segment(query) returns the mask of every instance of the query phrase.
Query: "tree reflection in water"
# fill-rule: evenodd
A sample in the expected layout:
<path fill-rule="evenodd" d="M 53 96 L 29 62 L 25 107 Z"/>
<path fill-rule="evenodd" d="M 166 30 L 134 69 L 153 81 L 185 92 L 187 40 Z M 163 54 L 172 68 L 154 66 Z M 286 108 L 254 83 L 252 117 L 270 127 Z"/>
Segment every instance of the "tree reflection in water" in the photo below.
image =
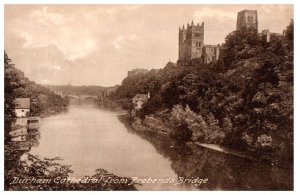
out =
<path fill-rule="evenodd" d="M 14 145 L 13 150 L 21 156 L 25 153 L 28 153 L 31 149 L 33 147 L 37 147 L 39 144 L 40 136 L 40 132 L 37 130 L 33 131 L 30 131 L 25 135 L 26 139 L 21 141 L 14 141 L 10 142 Z"/>
<path fill-rule="evenodd" d="M 118 118 L 127 128 L 127 130 L 131 133 L 137 134 L 144 139 L 149 141 L 156 149 L 158 153 L 171 161 L 171 167 L 179 177 L 190 178 L 208 178 L 208 183 L 197 186 L 201 190 L 293 190 L 293 170 L 287 169 L 283 169 L 265 164 L 261 162 L 257 162 L 229 154 L 224 153 L 192 144 L 188 146 L 187 145 L 158 134 L 147 131 L 139 131 L 133 130 L 127 118 L 123 116 Z"/>

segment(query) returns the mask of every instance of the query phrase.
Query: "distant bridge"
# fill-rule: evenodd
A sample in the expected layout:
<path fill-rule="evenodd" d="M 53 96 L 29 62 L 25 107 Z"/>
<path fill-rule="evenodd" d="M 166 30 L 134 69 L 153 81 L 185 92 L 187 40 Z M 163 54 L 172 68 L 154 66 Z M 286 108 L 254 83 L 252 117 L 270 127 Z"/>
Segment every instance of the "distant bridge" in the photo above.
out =
<path fill-rule="evenodd" d="M 69 98 L 69 104 L 73 105 L 75 104 L 79 105 L 77 104 L 82 104 L 95 105 L 99 99 L 98 96 L 92 95 L 74 95 L 70 94 L 70 95 L 65 96 Z"/>
<path fill-rule="evenodd" d="M 92 95 L 78 95 L 80 96 L 74 95 L 67 95 L 67 97 L 77 99 L 83 100 L 88 98 L 97 99 L 98 101 L 98 96 Z"/>

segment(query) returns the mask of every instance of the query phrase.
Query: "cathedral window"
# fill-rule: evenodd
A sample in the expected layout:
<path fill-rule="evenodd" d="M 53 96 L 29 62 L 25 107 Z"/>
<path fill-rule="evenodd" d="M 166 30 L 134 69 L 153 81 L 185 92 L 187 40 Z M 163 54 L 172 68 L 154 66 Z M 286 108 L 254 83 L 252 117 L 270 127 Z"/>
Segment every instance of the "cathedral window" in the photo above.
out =
<path fill-rule="evenodd" d="M 253 23 L 253 16 L 248 16 L 248 18 L 247 18 L 249 23 Z"/>
<path fill-rule="evenodd" d="M 196 37 L 200 37 L 202 35 L 199 33 L 194 33 L 195 38 Z"/>

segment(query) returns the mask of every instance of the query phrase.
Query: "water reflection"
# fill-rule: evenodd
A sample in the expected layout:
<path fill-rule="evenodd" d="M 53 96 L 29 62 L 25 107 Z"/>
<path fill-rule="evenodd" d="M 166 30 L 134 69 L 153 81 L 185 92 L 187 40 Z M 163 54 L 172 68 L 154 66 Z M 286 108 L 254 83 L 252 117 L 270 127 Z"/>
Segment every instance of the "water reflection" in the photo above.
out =
<path fill-rule="evenodd" d="M 118 117 L 127 127 L 127 128 L 130 133 L 137 134 L 144 139 L 148 141 L 156 148 L 157 152 L 167 158 L 171 161 L 171 167 L 177 175 L 178 177 L 191 178 L 207 178 L 210 180 L 207 184 L 198 186 L 198 189 L 205 190 L 293 190 L 293 170 L 279 168 L 235 156 L 228 154 L 226 154 L 199 146 L 193 145 L 186 146 L 185 144 L 178 143 L 165 137 L 149 132 L 132 130 L 128 122 L 128 118 L 123 117 Z"/>
<path fill-rule="evenodd" d="M 40 143 L 39 141 L 41 136 L 39 131 L 37 127 L 33 130 L 27 127 L 29 126 L 26 125 L 22 125 L 24 126 L 20 126 L 20 128 L 15 129 L 11 132 L 10 133 L 11 137 L 11 141 L 15 143 L 13 149 L 14 153 L 18 155 L 16 156 L 20 161 L 22 164 L 26 166 L 29 162 L 29 153 L 32 148 L 33 147 L 37 147 Z"/>
<path fill-rule="evenodd" d="M 40 143 L 39 141 L 41 136 L 39 130 L 37 129 L 33 131 L 28 130 L 28 128 L 26 127 L 22 127 L 22 128 L 12 131 L 11 141 L 15 142 L 15 150 L 17 151 L 21 151 L 26 152 L 30 151 L 32 147 L 37 147 Z"/>

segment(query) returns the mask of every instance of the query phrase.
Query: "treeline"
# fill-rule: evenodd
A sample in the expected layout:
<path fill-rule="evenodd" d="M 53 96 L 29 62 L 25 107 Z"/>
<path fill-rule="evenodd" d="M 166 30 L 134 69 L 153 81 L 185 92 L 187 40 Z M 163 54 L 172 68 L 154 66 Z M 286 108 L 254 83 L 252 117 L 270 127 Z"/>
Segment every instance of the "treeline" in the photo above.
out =
<path fill-rule="evenodd" d="M 118 86 L 117 85 L 112 87 L 92 86 L 94 85 L 82 86 L 63 85 L 45 85 L 46 87 L 51 89 L 54 90 L 62 91 L 63 93 L 63 95 L 94 95 L 96 96 L 101 94 L 102 93 L 107 92 L 108 94 L 114 91 L 115 91 Z"/>
<path fill-rule="evenodd" d="M 6 52 L 4 50 L 4 69 L 5 73 L 4 78 L 4 87 L 5 117 L 5 131 L 9 133 L 11 125 L 16 119 L 15 110 L 15 98 L 30 98 L 31 103 L 30 114 L 32 116 L 46 116 L 52 114 L 58 113 L 66 109 L 68 103 L 68 99 L 63 98 L 55 94 L 48 89 L 32 81 L 26 77 L 22 71 L 16 68 L 9 58 Z"/>
<path fill-rule="evenodd" d="M 268 43 L 266 37 L 260 34 L 254 29 L 246 28 L 232 32 L 226 38 L 221 48 L 220 59 L 216 62 L 208 64 L 203 64 L 201 59 L 196 59 L 186 62 L 168 63 L 163 69 L 150 71 L 149 73 L 124 79 L 121 86 L 115 92 L 113 98 L 125 108 L 130 108 L 132 98 L 138 93 L 145 93 L 150 92 L 151 98 L 144 105 L 139 114 L 142 119 L 146 115 L 153 115 L 162 120 L 173 129 L 173 136 L 183 141 L 198 141 L 206 143 L 216 143 L 225 145 L 232 148 L 250 152 L 276 163 L 279 158 L 291 162 L 293 157 L 293 58 L 294 54 L 293 45 L 293 21 L 288 25 L 285 35 L 272 34 Z"/>

